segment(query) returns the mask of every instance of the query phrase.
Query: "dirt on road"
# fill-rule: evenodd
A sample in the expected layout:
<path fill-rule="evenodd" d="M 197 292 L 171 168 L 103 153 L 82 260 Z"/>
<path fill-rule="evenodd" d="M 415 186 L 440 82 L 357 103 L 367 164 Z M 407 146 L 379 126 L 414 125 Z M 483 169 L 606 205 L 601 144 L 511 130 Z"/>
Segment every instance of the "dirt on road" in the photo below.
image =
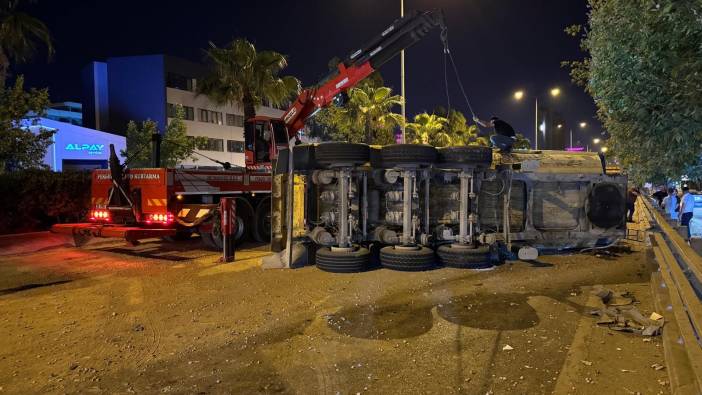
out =
<path fill-rule="evenodd" d="M 655 363 L 665 366 L 661 338 L 644 338 L 599 327 L 590 312 L 597 304 L 589 289 L 596 284 L 635 294 L 639 309 L 647 315 L 654 310 L 649 281 L 654 265 L 647 249 L 615 256 L 567 255 L 542 257 L 538 263 L 510 262 L 489 271 L 476 272 L 444 268 L 426 272 L 408 273 L 379 270 L 347 275 L 329 274 L 310 267 L 294 270 L 261 270 L 260 259 L 268 254 L 266 246 L 249 246 L 238 253 L 234 264 L 219 264 L 217 254 L 201 249 L 196 239 L 174 246 L 156 240 L 131 248 L 113 241 L 82 249 L 57 246 L 36 251 L 0 256 L 0 393 L 220 393 L 379 394 L 398 393 L 475 394 L 498 393 L 591 393 L 652 394 L 669 392 L 666 369 L 654 370 Z"/>

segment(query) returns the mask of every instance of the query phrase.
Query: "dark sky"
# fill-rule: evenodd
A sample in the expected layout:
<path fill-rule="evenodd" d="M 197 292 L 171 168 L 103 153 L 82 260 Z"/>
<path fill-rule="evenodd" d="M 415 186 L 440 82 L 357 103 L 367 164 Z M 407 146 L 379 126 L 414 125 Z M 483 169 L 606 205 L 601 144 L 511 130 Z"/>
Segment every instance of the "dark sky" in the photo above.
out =
<path fill-rule="evenodd" d="M 151 0 L 39 0 L 37 4 L 25 6 L 25 10 L 45 21 L 55 38 L 56 55 L 49 64 L 42 57 L 19 69 L 33 87 L 49 86 L 53 101 L 80 100 L 79 70 L 90 61 L 116 56 L 163 53 L 199 60 L 209 39 L 222 45 L 234 37 L 246 37 L 262 49 L 274 49 L 289 56 L 288 73 L 297 76 L 306 85 L 313 84 L 327 73 L 327 62 L 334 56 L 345 57 L 352 50 L 383 30 L 399 13 L 399 0 L 379 0 L 199 1 Z M 532 139 L 534 128 L 533 95 L 539 95 L 545 103 L 563 113 L 566 121 L 576 132 L 580 121 L 589 122 L 587 140 L 600 131 L 591 98 L 570 82 L 567 71 L 559 66 L 562 60 L 582 58 L 576 40 L 563 33 L 563 27 L 586 20 L 586 0 L 405 0 L 405 11 L 442 7 L 446 13 L 451 47 L 470 100 L 480 117 L 499 115 Z M 442 49 L 437 31 L 406 52 L 407 114 L 412 114 L 446 104 L 443 76 Z M 384 66 L 381 71 L 386 83 L 399 93 L 399 57 Z M 468 110 L 450 74 L 451 103 L 468 115 Z M 533 97 L 518 104 L 511 98 L 515 89 L 523 89 Z M 557 101 L 549 102 L 548 91 L 553 86 L 561 87 L 562 95 Z"/>

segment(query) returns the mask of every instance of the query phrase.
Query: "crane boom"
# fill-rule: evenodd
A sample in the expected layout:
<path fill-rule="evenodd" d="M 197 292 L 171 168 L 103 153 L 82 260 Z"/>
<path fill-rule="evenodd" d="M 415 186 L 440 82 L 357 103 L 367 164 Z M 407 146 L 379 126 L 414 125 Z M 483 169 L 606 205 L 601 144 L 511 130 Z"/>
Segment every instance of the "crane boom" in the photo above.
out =
<path fill-rule="evenodd" d="M 305 89 L 301 92 L 282 117 L 288 133 L 288 139 L 294 138 L 303 127 L 308 119 L 321 109 L 332 104 L 336 100 L 340 100 L 347 91 L 355 86 L 385 63 L 405 49 L 420 41 L 432 29 L 439 26 L 442 30 L 442 39 L 445 43 L 445 33 L 446 29 L 443 14 L 439 9 L 428 11 L 417 11 L 407 16 L 397 19 L 380 34 L 352 53 L 343 61 L 339 63 L 335 72 L 314 87 Z"/>

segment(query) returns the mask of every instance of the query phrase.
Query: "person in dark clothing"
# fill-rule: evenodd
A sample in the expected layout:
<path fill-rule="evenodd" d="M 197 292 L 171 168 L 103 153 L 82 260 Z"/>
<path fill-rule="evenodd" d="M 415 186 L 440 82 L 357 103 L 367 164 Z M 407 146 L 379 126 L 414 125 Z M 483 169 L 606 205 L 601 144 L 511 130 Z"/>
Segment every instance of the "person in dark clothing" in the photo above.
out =
<path fill-rule="evenodd" d="M 477 117 L 472 118 L 476 123 L 484 127 L 494 127 L 495 135 L 490 136 L 490 140 L 494 146 L 498 148 L 502 152 L 507 153 L 511 152 L 513 144 L 516 140 L 516 134 L 513 127 L 511 125 L 495 116 L 493 116 L 488 122 L 484 122 Z"/>
<path fill-rule="evenodd" d="M 627 207 L 627 222 L 633 222 L 633 217 L 635 209 L 635 203 L 637 198 L 639 194 L 638 190 L 633 187 L 628 190 L 627 195 L 626 203 Z"/>
<path fill-rule="evenodd" d="M 653 193 L 651 196 L 655 198 L 657 200 L 658 206 L 659 207 L 661 207 L 663 200 L 668 194 L 666 191 L 665 187 L 661 187 L 658 191 Z"/>

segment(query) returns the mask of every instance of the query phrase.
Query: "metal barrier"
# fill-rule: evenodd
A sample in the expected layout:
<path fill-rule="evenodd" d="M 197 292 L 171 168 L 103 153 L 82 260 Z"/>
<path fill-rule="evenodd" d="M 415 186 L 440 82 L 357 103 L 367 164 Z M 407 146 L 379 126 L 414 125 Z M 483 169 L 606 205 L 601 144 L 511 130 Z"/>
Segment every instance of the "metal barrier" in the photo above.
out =
<path fill-rule="evenodd" d="M 660 274 L 652 277 L 654 294 L 664 294 L 661 308 L 664 314 L 672 311 L 675 324 L 670 330 L 679 331 L 679 339 L 672 339 L 673 343 L 664 341 L 666 352 L 666 359 L 672 358 L 669 374 L 673 393 L 702 394 L 702 304 L 700 284 L 702 277 L 702 259 L 669 223 L 661 212 L 652 206 L 651 202 L 640 198 L 642 213 L 650 223 L 656 223 L 661 231 L 653 231 L 649 234 L 656 260 L 660 267 Z M 674 352 L 682 345 L 686 353 Z"/>

